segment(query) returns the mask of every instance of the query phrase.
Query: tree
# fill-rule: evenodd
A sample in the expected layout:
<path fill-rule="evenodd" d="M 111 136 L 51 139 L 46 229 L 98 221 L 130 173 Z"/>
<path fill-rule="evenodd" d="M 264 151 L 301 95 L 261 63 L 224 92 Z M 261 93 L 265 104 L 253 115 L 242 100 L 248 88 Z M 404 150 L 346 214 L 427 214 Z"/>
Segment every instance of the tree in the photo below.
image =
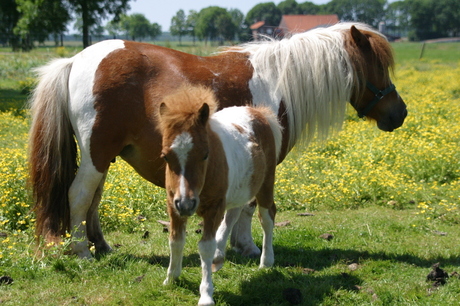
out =
<path fill-rule="evenodd" d="M 200 10 L 199 15 L 195 29 L 195 33 L 199 39 L 204 39 L 206 44 L 208 39 L 212 41 L 216 39 L 220 36 L 222 39 L 222 36 L 229 37 L 231 29 L 222 29 L 227 25 L 231 27 L 231 22 L 227 22 L 232 19 L 226 9 L 215 6 L 211 6 Z M 234 27 L 233 29 L 233 37 L 234 35 Z"/>
<path fill-rule="evenodd" d="M 281 11 L 282 15 L 294 15 L 299 14 L 299 8 L 297 2 L 294 0 L 287 0 L 280 2 L 277 7 Z"/>
<path fill-rule="evenodd" d="M 187 21 L 185 13 L 181 8 L 176 14 L 173 18 L 172 16 L 170 29 L 171 35 L 175 36 L 179 36 L 179 44 L 181 44 L 181 38 L 188 33 L 188 28 Z"/>
<path fill-rule="evenodd" d="M 256 22 L 261 21 L 265 21 L 267 25 L 274 26 L 278 26 L 282 18 L 282 14 L 279 8 L 272 2 L 262 3 L 258 4 L 249 11 L 246 16 L 245 21 L 247 26 L 249 26 Z"/>
<path fill-rule="evenodd" d="M 298 10 L 299 14 L 305 14 L 303 15 L 309 14 L 313 15 L 318 14 L 321 10 L 321 6 L 320 6 L 308 1 L 300 4 L 298 4 Z"/>
<path fill-rule="evenodd" d="M 106 31 L 115 39 L 121 35 L 123 31 L 122 29 L 119 21 L 117 22 L 113 20 L 112 20 L 108 22 L 105 27 Z"/>
<path fill-rule="evenodd" d="M 408 1 L 398 1 L 389 3 L 385 13 L 385 23 L 388 33 L 391 33 L 392 35 L 401 37 L 403 34 L 407 33 L 410 23 L 410 17 L 409 10 Z"/>
<path fill-rule="evenodd" d="M 67 0 L 71 6 L 72 10 L 80 16 L 82 20 L 83 47 L 85 48 L 89 46 L 89 28 L 97 24 L 100 19 L 106 18 L 110 15 L 113 15 L 115 21 L 119 20 L 120 15 L 129 9 L 128 0 Z"/>
<path fill-rule="evenodd" d="M 408 1 L 409 12 L 411 17 L 410 24 L 412 30 L 408 37 L 412 40 L 421 40 L 435 38 L 452 35 L 458 35 L 460 32 L 460 2 L 457 0 L 405 0 Z"/>
<path fill-rule="evenodd" d="M 199 14 L 198 12 L 194 10 L 190 10 L 186 20 L 187 26 L 187 33 L 193 37 L 193 43 L 195 43 L 195 36 L 196 38 L 195 28 L 199 18 Z"/>
<path fill-rule="evenodd" d="M 235 34 L 240 41 L 242 37 L 246 26 L 244 23 L 244 14 L 238 9 L 229 9 L 228 12 L 231 17 L 233 23 L 235 27 Z"/>
<path fill-rule="evenodd" d="M 18 36 L 21 41 L 21 46 L 23 50 L 30 50 L 33 46 L 33 41 L 37 40 L 40 42 L 44 42 L 50 34 L 54 34 L 57 45 L 57 36 L 66 30 L 66 26 L 71 17 L 68 9 L 61 0 L 16 0 L 16 9 L 19 13 L 20 17 L 17 21 L 13 30 L 14 34 Z"/>
<path fill-rule="evenodd" d="M 387 0 L 333 0 L 325 5 L 328 12 L 337 14 L 340 20 L 355 21 L 363 22 L 378 28 L 378 23 L 384 19 L 384 6 Z"/>
<path fill-rule="evenodd" d="M 153 38 L 161 34 L 161 27 L 157 24 L 152 25 L 149 21 L 143 14 L 136 13 L 128 16 L 123 14 L 120 19 L 120 28 L 123 29 L 127 36 L 132 40 L 141 39 L 148 37 Z"/>
<path fill-rule="evenodd" d="M 161 26 L 157 23 L 153 23 L 151 24 L 150 35 L 150 39 L 151 37 L 153 41 L 157 36 L 158 36 L 162 34 L 162 30 Z"/>
<path fill-rule="evenodd" d="M 18 36 L 13 33 L 13 30 L 18 21 L 20 17 L 15 0 L 2 0 L 0 3 L 0 43 L 4 44 L 8 44 L 8 43 L 12 45 L 14 50 L 17 46 L 18 42 Z"/>

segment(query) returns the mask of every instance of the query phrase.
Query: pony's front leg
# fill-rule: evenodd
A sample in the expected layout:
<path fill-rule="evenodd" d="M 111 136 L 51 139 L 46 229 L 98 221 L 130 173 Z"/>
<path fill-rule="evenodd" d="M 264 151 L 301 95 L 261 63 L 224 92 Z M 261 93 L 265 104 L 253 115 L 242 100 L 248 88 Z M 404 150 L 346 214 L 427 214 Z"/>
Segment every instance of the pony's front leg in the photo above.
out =
<path fill-rule="evenodd" d="M 71 245 L 72 252 L 82 258 L 91 258 L 92 256 L 89 250 L 88 245 L 86 218 L 97 188 L 103 178 L 104 174 L 97 171 L 91 162 L 89 157 L 82 153 L 82 158 L 81 165 L 73 182 L 69 190 L 70 222 L 72 237 L 73 241 Z"/>
<path fill-rule="evenodd" d="M 216 272 L 222 268 L 224 263 L 225 257 L 227 240 L 230 233 L 234 225 L 238 219 L 243 208 L 242 206 L 228 210 L 225 214 L 224 218 L 221 223 L 217 231 L 216 238 L 217 243 L 217 247 L 214 255 L 213 264 L 212 268 L 213 272 Z"/>
<path fill-rule="evenodd" d="M 170 215 L 170 235 L 169 239 L 170 253 L 170 261 L 167 273 L 167 277 L 164 282 L 165 285 L 170 284 L 176 280 L 180 276 L 182 268 L 183 251 L 185 243 L 186 227 L 186 223 L 187 219 L 179 216 L 174 213 L 176 212 L 171 212 Z"/>

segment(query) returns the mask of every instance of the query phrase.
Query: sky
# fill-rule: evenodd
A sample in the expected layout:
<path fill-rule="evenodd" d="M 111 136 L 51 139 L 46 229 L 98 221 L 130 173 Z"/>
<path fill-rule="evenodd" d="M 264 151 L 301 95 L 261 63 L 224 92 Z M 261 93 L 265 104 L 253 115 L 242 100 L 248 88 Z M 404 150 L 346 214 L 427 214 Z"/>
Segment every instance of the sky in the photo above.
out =
<path fill-rule="evenodd" d="M 245 15 L 256 5 L 260 3 L 273 2 L 277 5 L 282 1 L 264 0 L 221 0 L 217 1 L 207 0 L 132 0 L 129 2 L 131 9 L 126 13 L 129 15 L 135 13 L 141 13 L 152 23 L 157 23 L 162 26 L 162 31 L 169 31 L 171 19 L 182 8 L 187 16 L 189 10 L 194 10 L 198 12 L 202 9 L 211 6 L 217 6 L 228 9 L 238 9 Z M 317 5 L 326 3 L 331 0 L 309 0 Z M 305 1 L 296 1 L 299 3 L 303 3 Z"/>

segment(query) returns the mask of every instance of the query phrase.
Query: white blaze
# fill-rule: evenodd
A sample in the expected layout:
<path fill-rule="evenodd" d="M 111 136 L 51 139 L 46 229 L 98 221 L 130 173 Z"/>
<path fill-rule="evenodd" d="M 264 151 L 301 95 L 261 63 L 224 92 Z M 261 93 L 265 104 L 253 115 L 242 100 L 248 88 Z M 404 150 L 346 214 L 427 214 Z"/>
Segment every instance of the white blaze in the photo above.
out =
<path fill-rule="evenodd" d="M 171 146 L 172 151 L 175 153 L 178 158 L 181 170 L 180 181 L 180 196 L 185 199 L 186 194 L 185 181 L 184 176 L 186 163 L 188 158 L 188 154 L 193 147 L 193 140 L 191 136 L 187 131 L 183 133 L 178 135 L 174 140 Z"/>

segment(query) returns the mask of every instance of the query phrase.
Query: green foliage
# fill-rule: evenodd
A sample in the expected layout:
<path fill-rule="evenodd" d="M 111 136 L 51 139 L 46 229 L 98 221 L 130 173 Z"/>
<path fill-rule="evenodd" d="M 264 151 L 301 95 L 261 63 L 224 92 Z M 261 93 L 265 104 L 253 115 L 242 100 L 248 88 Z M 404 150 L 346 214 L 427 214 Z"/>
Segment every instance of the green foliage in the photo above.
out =
<path fill-rule="evenodd" d="M 171 20 L 171 24 L 170 29 L 171 35 L 175 36 L 179 36 L 179 40 L 181 43 L 181 37 L 187 34 L 189 30 L 188 31 L 188 26 L 186 17 L 185 13 L 181 8 Z"/>
<path fill-rule="evenodd" d="M 325 9 L 333 13 L 338 14 L 339 20 L 356 21 L 363 22 L 373 26 L 377 28 L 380 21 L 383 20 L 385 13 L 384 6 L 387 2 L 384 0 L 333 0 L 328 2 Z"/>
<path fill-rule="evenodd" d="M 161 27 L 157 24 L 151 24 L 145 16 L 145 15 L 137 13 L 138 14 L 126 15 L 121 16 L 120 23 L 120 27 L 132 40 L 141 39 L 149 37 L 153 39 L 161 33 Z M 116 29 L 112 24 L 112 30 Z"/>
<path fill-rule="evenodd" d="M 262 3 L 258 4 L 251 9 L 247 14 L 245 18 L 245 23 L 249 26 L 258 21 L 265 21 L 267 25 L 277 26 L 280 22 L 282 17 L 282 13 L 280 9 L 272 2 L 268 2 L 266 3 Z"/>

